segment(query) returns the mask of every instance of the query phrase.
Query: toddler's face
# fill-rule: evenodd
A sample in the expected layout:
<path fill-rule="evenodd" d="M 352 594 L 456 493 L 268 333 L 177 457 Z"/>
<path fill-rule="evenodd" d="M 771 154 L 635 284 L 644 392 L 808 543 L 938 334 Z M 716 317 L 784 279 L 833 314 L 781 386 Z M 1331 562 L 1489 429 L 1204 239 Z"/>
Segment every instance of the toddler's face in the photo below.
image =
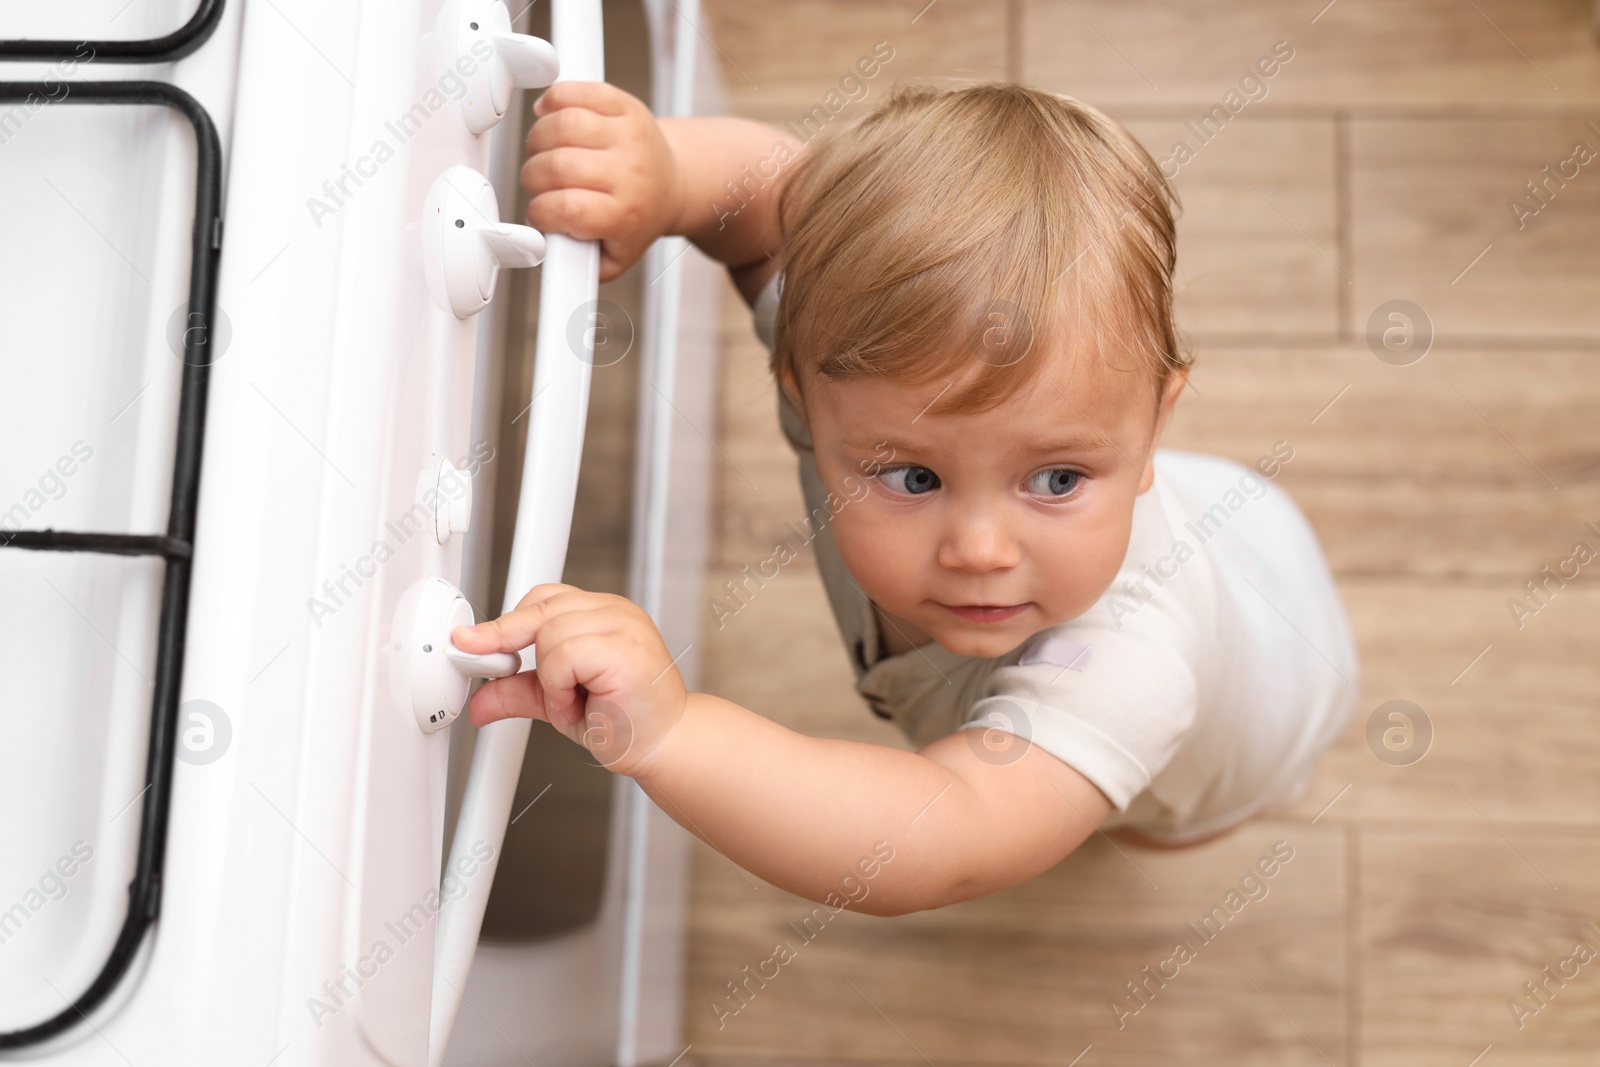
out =
<path fill-rule="evenodd" d="M 848 501 L 832 521 L 843 564 L 895 627 L 915 645 L 934 640 L 954 654 L 982 657 L 1002 656 L 1038 631 L 1080 615 L 1107 590 L 1127 552 L 1134 501 L 1153 481 L 1152 455 L 1184 378 L 1172 374 L 1159 404 L 1149 371 L 1111 368 L 1097 358 L 1034 354 L 1049 361 L 1022 389 L 986 413 L 934 414 L 926 410 L 944 390 L 965 384 L 915 386 L 883 379 L 827 380 L 813 372 L 804 405 L 822 483 Z"/>

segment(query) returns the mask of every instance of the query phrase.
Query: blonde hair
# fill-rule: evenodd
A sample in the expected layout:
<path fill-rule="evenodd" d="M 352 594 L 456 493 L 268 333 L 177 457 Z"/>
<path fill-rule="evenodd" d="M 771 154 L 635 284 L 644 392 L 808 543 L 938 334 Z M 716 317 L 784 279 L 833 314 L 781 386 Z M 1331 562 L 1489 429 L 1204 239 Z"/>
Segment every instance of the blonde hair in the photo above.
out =
<path fill-rule="evenodd" d="M 1044 346 L 1083 343 L 1116 366 L 1112 352 L 1128 352 L 1161 383 L 1192 358 L 1180 351 L 1171 309 L 1177 196 L 1151 157 L 1121 125 L 1091 106 L 1068 97 L 1015 84 L 988 83 L 949 88 L 898 85 L 883 103 L 848 127 L 829 127 L 798 155 L 780 192 L 779 211 L 785 277 L 776 317 L 772 372 L 790 369 L 803 388 L 808 367 L 831 379 L 870 375 L 918 383 L 950 375 L 975 357 L 986 364 L 966 387 L 942 398 L 935 411 L 969 411 L 989 409 L 1022 386 L 1043 365 Z"/>

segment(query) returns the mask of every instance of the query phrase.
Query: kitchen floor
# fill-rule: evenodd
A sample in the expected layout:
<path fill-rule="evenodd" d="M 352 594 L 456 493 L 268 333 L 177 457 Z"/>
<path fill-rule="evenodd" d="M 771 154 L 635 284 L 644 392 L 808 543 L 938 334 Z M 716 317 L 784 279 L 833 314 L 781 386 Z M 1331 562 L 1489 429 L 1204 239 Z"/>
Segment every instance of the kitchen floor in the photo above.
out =
<path fill-rule="evenodd" d="M 1600 1062 L 1600 599 L 1585 566 L 1600 549 L 1600 57 L 1583 0 L 1054 0 L 708 1 L 699 26 L 721 53 L 733 111 L 780 124 L 819 106 L 855 62 L 886 40 L 895 54 L 841 118 L 877 101 L 895 79 L 954 77 L 1014 80 L 1076 95 L 1109 111 L 1179 171 L 1181 322 L 1197 355 L 1193 388 L 1179 405 L 1167 444 L 1252 462 L 1285 441 L 1294 452 L 1278 479 L 1310 515 L 1337 573 L 1364 659 L 1361 710 L 1297 809 L 1197 848 L 1157 853 L 1097 838 L 1038 879 L 984 899 L 894 919 L 845 912 L 799 936 L 812 904 L 766 885 L 696 840 L 684 1063 L 737 1067 L 813 1064 L 1242 1065 L 1572 1066 Z M 859 698 L 811 556 L 803 554 L 720 628 L 707 621 L 702 686 L 804 732 L 907 747 Z M 779 432 L 763 350 L 731 285 L 726 293 L 717 536 L 706 595 L 766 555 L 804 513 L 793 457 Z M 1205 943 L 1189 932 L 1279 840 L 1294 849 L 1269 888 Z M 728 991 L 782 942 L 797 955 L 741 1002 Z M 1171 980 L 1145 981 L 1181 939 L 1200 947 Z M 1275 76 L 1240 86 L 1243 75 L 1277 48 Z"/>

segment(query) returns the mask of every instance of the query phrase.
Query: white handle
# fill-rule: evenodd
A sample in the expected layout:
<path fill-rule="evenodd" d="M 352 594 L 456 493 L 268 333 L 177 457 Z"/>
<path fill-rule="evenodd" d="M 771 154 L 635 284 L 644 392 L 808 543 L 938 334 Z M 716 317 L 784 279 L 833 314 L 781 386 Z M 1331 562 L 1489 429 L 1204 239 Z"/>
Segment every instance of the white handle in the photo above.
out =
<path fill-rule="evenodd" d="M 510 15 L 502 0 L 461 0 L 456 26 L 456 71 L 471 71 L 465 78 L 468 90 L 461 98 L 462 117 L 473 134 L 481 134 L 496 125 L 507 112 L 513 89 L 547 87 L 557 79 L 561 66 L 555 47 L 541 38 L 513 32 Z"/>
<path fill-rule="evenodd" d="M 560 66 L 556 51 L 550 43 L 540 38 L 509 32 L 495 33 L 493 37 L 498 55 L 504 63 L 516 86 L 522 88 L 540 88 L 552 84 L 558 77 Z"/>
<path fill-rule="evenodd" d="M 576 342 L 568 342 L 568 322 L 598 299 L 599 243 L 550 234 L 542 277 L 531 406 L 503 612 L 511 612 L 532 585 L 561 581 L 569 541 L 586 420 L 593 355 L 593 331 L 575 331 Z M 532 720 L 510 717 L 479 730 L 446 870 L 476 862 L 485 844 L 491 856 L 466 883 L 466 893 L 442 902 L 436 932 L 429 1056 L 430 1067 L 440 1067 L 468 980 L 522 765 Z M 600 0 L 552 0 L 552 34 L 564 80 L 604 81 L 602 9 Z"/>
<path fill-rule="evenodd" d="M 534 228 L 500 222 L 498 202 L 492 185 L 484 175 L 468 166 L 453 166 L 438 175 L 424 202 L 420 230 L 425 281 L 434 304 L 462 319 L 475 315 L 493 298 L 500 269 L 533 267 L 543 261 L 547 252 L 547 239 Z"/>
<path fill-rule="evenodd" d="M 471 654 L 460 650 L 451 642 L 445 649 L 446 658 L 463 674 L 473 678 L 496 679 L 512 676 L 521 670 L 521 657 L 512 653 Z"/>
<path fill-rule="evenodd" d="M 547 242 L 540 232 L 527 226 L 500 223 L 497 227 L 484 226 L 478 232 L 478 237 L 494 256 L 501 267 L 522 268 L 535 266 L 542 262 L 547 253 Z"/>

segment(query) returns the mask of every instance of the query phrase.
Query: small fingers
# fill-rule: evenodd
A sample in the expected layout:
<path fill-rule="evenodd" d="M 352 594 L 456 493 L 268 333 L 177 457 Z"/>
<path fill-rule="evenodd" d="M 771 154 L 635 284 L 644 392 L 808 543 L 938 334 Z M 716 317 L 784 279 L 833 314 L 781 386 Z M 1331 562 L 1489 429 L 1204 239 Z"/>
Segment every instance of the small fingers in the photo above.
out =
<path fill-rule="evenodd" d="M 587 691 L 607 691 L 613 686 L 616 673 L 623 665 L 618 660 L 618 645 L 612 632 L 583 631 L 560 640 L 547 655 L 540 656 L 535 669 L 544 693 L 544 707 L 554 725 L 565 725 L 580 718 Z"/>
<path fill-rule="evenodd" d="M 621 621 L 611 605 L 602 602 L 589 607 L 575 605 L 558 613 L 549 615 L 540 627 L 536 642 L 538 647 L 537 662 L 542 665 L 558 654 L 562 644 L 583 635 L 604 635 L 614 633 L 621 627 Z"/>
<path fill-rule="evenodd" d="M 609 193 L 586 189 L 558 189 L 538 195 L 529 202 L 527 213 L 528 224 L 543 233 L 562 233 L 579 240 L 594 240 L 606 237 L 618 228 L 619 204 Z"/>
<path fill-rule="evenodd" d="M 523 597 L 516 608 L 495 619 L 453 629 L 449 639 L 464 652 L 483 653 L 502 651 L 519 651 L 533 642 L 539 626 L 554 606 L 546 603 L 563 592 L 581 592 L 573 587 L 556 583 L 545 583 L 535 586 Z"/>
<path fill-rule="evenodd" d="M 610 281 L 620 276 L 637 258 L 620 255 L 621 249 L 615 242 L 603 242 L 602 247 L 599 281 L 603 283 Z M 618 249 L 617 253 L 613 253 L 613 249 Z"/>
<path fill-rule="evenodd" d="M 468 714 L 470 721 L 480 727 L 509 717 L 520 717 L 548 721 L 543 688 L 536 672 L 528 671 L 510 677 L 489 682 L 478 689 L 469 701 Z"/>
<path fill-rule="evenodd" d="M 516 652 L 534 643 L 538 629 L 545 615 L 535 605 L 528 608 L 520 608 L 494 619 L 455 627 L 449 635 L 451 641 L 460 651 L 478 654 L 497 652 Z"/>
<path fill-rule="evenodd" d="M 518 602 L 517 608 L 522 608 L 548 599 L 562 592 L 582 592 L 578 587 L 563 583 L 539 583 L 530 588 Z"/>
<path fill-rule="evenodd" d="M 556 582 L 534 586 L 513 610 L 496 619 L 454 628 L 449 637 L 459 650 L 475 653 L 518 651 L 532 644 L 551 649 L 570 636 L 586 632 L 609 632 L 617 627 L 612 612 L 626 600 L 611 594 L 590 592 Z M 547 651 L 537 658 L 543 660 L 548 655 Z"/>
<path fill-rule="evenodd" d="M 610 147 L 619 135 L 619 125 L 615 118 L 583 108 L 574 107 L 541 115 L 530 129 L 526 139 L 526 146 L 529 152 L 534 154 L 560 147 L 576 147 L 598 149 Z"/>
<path fill-rule="evenodd" d="M 570 730 L 584 719 L 586 694 L 575 690 L 569 690 L 559 694 L 547 689 L 537 671 L 527 671 L 510 677 L 489 682 L 478 689 L 468 703 L 468 718 L 476 726 L 481 727 L 509 718 L 525 718 L 547 722 L 574 739 Z"/>
<path fill-rule="evenodd" d="M 567 147 L 563 146 L 539 152 L 528 159 L 521 168 L 520 181 L 522 188 L 532 196 L 567 188 L 582 188 L 609 192 L 614 189 L 616 163 L 614 158 L 604 152 L 589 148 Z"/>
<path fill-rule="evenodd" d="M 605 115 L 618 116 L 625 115 L 637 104 L 642 103 L 630 94 L 606 81 L 557 81 L 542 93 L 535 103 L 534 112 L 540 116 L 565 108 L 585 108 Z"/>

